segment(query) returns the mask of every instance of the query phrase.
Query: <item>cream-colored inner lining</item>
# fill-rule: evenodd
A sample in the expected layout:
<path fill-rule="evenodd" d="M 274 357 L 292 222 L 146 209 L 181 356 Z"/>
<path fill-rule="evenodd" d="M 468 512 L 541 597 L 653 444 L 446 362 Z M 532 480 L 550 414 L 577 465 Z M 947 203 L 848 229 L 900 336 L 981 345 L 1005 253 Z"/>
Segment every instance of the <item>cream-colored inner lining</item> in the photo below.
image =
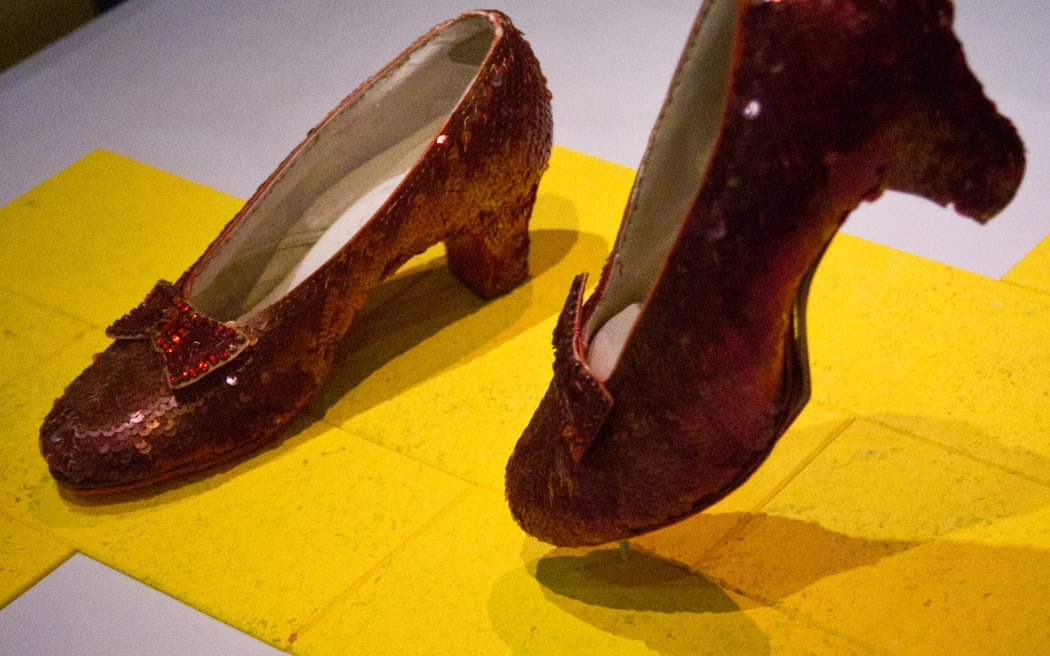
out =
<path fill-rule="evenodd" d="M 730 59 L 737 12 L 735 0 L 710 0 L 701 7 L 698 19 L 679 64 L 630 196 L 629 207 L 614 253 L 610 274 L 602 296 L 586 327 L 586 335 L 590 336 L 587 359 L 589 367 L 600 378 L 607 379 L 613 372 L 645 301 L 659 276 L 705 173 L 717 140 L 727 100 Z"/>
<path fill-rule="evenodd" d="M 312 274 L 354 237 L 386 202 L 436 137 L 478 72 L 495 36 L 491 23 L 483 16 L 468 16 L 452 24 L 414 50 L 398 68 L 377 79 L 315 132 L 297 154 L 280 169 L 274 182 L 231 231 L 214 256 L 198 272 L 190 294 L 190 303 L 207 315 L 219 320 L 244 319 L 279 299 Z"/>
<path fill-rule="evenodd" d="M 397 188 L 443 125 L 444 120 L 439 118 L 352 171 L 323 192 L 301 215 L 293 233 L 287 236 L 276 246 L 266 267 L 258 277 L 245 300 L 248 312 L 271 304 L 305 279 L 323 264 L 360 230 Z"/>

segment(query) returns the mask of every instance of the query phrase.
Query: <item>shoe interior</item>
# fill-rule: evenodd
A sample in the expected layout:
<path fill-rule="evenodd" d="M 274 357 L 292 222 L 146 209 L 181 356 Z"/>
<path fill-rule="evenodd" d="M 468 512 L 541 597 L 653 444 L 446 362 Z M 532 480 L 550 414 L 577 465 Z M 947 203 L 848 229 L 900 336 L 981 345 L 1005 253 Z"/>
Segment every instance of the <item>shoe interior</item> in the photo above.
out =
<path fill-rule="evenodd" d="M 217 320 L 245 319 L 276 301 L 318 269 L 364 227 L 396 189 L 434 139 L 474 79 L 496 36 L 492 23 L 481 15 L 462 17 L 414 49 L 400 65 L 377 78 L 324 123 L 277 173 L 274 180 L 197 272 L 188 301 L 200 311 Z"/>
<path fill-rule="evenodd" d="M 608 281 L 586 328 L 589 339 L 587 360 L 592 372 L 601 379 L 607 379 L 612 373 L 651 288 L 655 285 L 705 173 L 716 143 L 727 100 L 732 41 L 737 15 L 737 2 L 733 0 L 708 0 L 704 4 L 679 63 L 638 173 L 611 262 Z"/>

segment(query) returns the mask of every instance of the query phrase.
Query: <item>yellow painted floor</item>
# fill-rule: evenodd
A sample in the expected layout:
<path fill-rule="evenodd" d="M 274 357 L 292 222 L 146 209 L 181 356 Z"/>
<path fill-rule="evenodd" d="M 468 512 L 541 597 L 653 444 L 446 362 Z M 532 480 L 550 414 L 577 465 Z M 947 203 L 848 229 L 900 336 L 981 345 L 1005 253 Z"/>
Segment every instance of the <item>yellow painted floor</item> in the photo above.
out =
<path fill-rule="evenodd" d="M 174 279 L 196 258 L 241 202 L 112 153 L 96 151 L 0 210 L 0 440 L 0 606 L 18 595 L 76 550 L 89 555 L 259 638 L 296 654 L 934 654 L 1050 654 L 1050 242 L 1044 242 L 1002 280 L 991 280 L 846 236 L 837 237 L 814 283 L 809 312 L 815 398 L 753 480 L 705 513 L 634 541 L 625 559 L 615 545 L 589 550 L 556 549 L 526 537 L 511 520 L 501 495 L 504 462 L 550 379 L 550 333 L 573 274 L 599 271 L 614 238 L 633 171 L 557 148 L 534 214 L 531 282 L 485 305 L 451 279 L 436 248 L 382 286 L 347 338 L 337 368 L 306 416 L 275 446 L 222 472 L 143 500 L 89 506 L 60 496 L 37 453 L 37 429 L 52 400 L 106 343 L 103 328 L 138 302 L 159 277 Z"/>

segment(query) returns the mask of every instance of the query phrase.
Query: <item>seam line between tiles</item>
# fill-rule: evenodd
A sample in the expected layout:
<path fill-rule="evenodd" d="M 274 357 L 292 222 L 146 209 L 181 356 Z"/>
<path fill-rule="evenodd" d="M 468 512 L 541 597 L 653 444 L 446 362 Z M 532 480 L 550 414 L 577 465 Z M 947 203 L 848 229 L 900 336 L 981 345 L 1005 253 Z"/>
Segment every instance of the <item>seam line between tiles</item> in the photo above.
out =
<path fill-rule="evenodd" d="M 50 312 L 52 312 L 85 325 L 85 329 L 76 335 L 78 336 L 82 335 L 93 330 L 99 330 L 105 327 L 97 325 L 95 321 L 80 315 L 71 313 L 62 307 L 58 307 L 45 300 L 16 289 L 0 281 L 0 289 L 17 297 L 28 303 L 35 305 Z"/>
<path fill-rule="evenodd" d="M 711 580 L 724 589 L 732 591 L 757 604 L 805 625 L 841 639 L 852 644 L 859 645 L 874 654 L 890 654 L 894 653 L 883 647 L 876 646 L 854 635 L 846 633 L 832 625 L 827 625 L 821 622 L 816 621 L 807 614 L 778 602 L 764 600 L 734 587 L 717 578 Z M 741 608 L 741 612 L 748 612 Z"/>
<path fill-rule="evenodd" d="M 822 400 L 821 403 L 853 416 L 852 418 L 916 440 L 928 445 L 964 458 L 971 461 L 1023 479 L 1041 486 L 1050 488 L 1050 481 L 986 458 L 959 447 L 952 446 L 909 430 L 900 426 L 880 420 L 875 416 L 844 406 L 836 404 L 830 401 Z"/>
<path fill-rule="evenodd" d="M 1050 481 L 1040 478 L 1028 473 L 988 459 L 968 451 L 941 442 L 888 423 L 872 418 L 866 418 L 864 420 L 892 432 L 909 437 L 928 445 L 935 447 L 977 463 L 1020 478 L 1041 486 L 1050 488 Z"/>
<path fill-rule="evenodd" d="M 842 422 L 786 476 L 769 492 L 760 499 L 747 513 L 755 514 L 763 508 L 821 454 L 827 449 L 829 445 L 851 426 L 856 420 L 857 416 L 851 416 L 842 420 Z M 739 521 L 723 535 L 702 552 L 700 556 L 687 566 L 694 571 L 703 571 L 702 566 L 712 552 L 728 543 L 749 524 L 750 519 L 744 518 Z"/>
<path fill-rule="evenodd" d="M 1005 276 L 1002 277 L 995 280 L 1000 283 L 1007 285 L 1011 287 L 1029 292 L 1036 293 L 1044 297 L 1050 295 L 1050 290 L 1036 286 L 1032 284 L 1011 279 Z"/>
<path fill-rule="evenodd" d="M 363 573 L 316 612 L 306 619 L 288 638 L 282 649 L 289 649 L 301 638 L 329 615 L 355 592 L 375 577 L 377 573 L 383 570 L 422 535 L 464 501 L 467 496 L 474 491 L 475 486 L 468 486 L 456 495 L 448 502 Z"/>
<path fill-rule="evenodd" d="M 316 412 L 312 409 L 308 409 L 303 413 L 328 426 L 337 429 L 347 434 L 393 453 L 440 472 L 469 485 L 493 492 L 503 492 L 502 486 L 495 487 L 483 481 L 470 478 L 455 472 L 437 463 L 421 458 L 410 452 L 398 450 L 380 441 L 372 439 L 338 424 L 328 420 L 322 413 Z"/>
<path fill-rule="evenodd" d="M 79 553 L 78 548 L 66 540 L 54 534 L 42 527 L 28 522 L 4 509 L 0 509 L 0 515 L 7 520 L 33 532 L 41 534 L 65 548 L 66 553 L 52 562 L 42 572 L 39 568 L 33 572 L 31 580 L 21 580 L 17 589 L 5 596 L 0 598 L 0 611 L 28 591 L 70 559 Z"/>
<path fill-rule="evenodd" d="M 842 422 L 785 477 L 751 509 L 751 513 L 758 512 L 763 508 L 820 455 L 829 447 L 831 443 L 855 423 L 858 418 L 855 414 L 842 420 Z"/>

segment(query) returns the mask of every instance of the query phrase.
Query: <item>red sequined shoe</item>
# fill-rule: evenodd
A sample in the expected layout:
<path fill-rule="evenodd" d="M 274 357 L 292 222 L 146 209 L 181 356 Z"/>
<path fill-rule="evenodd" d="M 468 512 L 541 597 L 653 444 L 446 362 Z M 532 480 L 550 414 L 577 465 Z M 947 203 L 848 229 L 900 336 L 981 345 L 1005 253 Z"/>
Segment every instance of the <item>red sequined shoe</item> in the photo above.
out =
<path fill-rule="evenodd" d="M 65 391 L 43 423 L 40 440 L 43 455 L 59 485 L 79 494 L 120 492 L 187 475 L 255 451 L 278 436 L 316 391 L 330 369 L 335 348 L 370 289 L 414 255 L 443 240 L 451 271 L 468 287 L 485 299 L 509 291 L 527 276 L 528 223 L 538 183 L 549 159 L 552 128 L 549 95 L 538 62 L 520 32 L 498 11 L 476 11 L 437 26 L 339 104 L 282 163 L 191 268 L 173 284 L 161 281 L 140 305 L 107 329 L 114 341 Z"/>
<path fill-rule="evenodd" d="M 554 379 L 507 466 L 506 491 L 512 513 L 528 534 L 566 547 L 622 539 L 680 520 L 725 496 L 753 473 L 810 398 L 804 320 L 809 281 L 830 239 L 852 209 L 889 188 L 919 194 L 983 222 L 1009 203 L 1022 179 L 1025 149 L 1010 122 L 999 115 L 968 68 L 952 29 L 952 5 L 946 0 L 708 0 L 703 3 L 633 189 L 615 248 L 593 297 L 583 304 L 584 278 L 577 278 L 555 331 Z"/>

